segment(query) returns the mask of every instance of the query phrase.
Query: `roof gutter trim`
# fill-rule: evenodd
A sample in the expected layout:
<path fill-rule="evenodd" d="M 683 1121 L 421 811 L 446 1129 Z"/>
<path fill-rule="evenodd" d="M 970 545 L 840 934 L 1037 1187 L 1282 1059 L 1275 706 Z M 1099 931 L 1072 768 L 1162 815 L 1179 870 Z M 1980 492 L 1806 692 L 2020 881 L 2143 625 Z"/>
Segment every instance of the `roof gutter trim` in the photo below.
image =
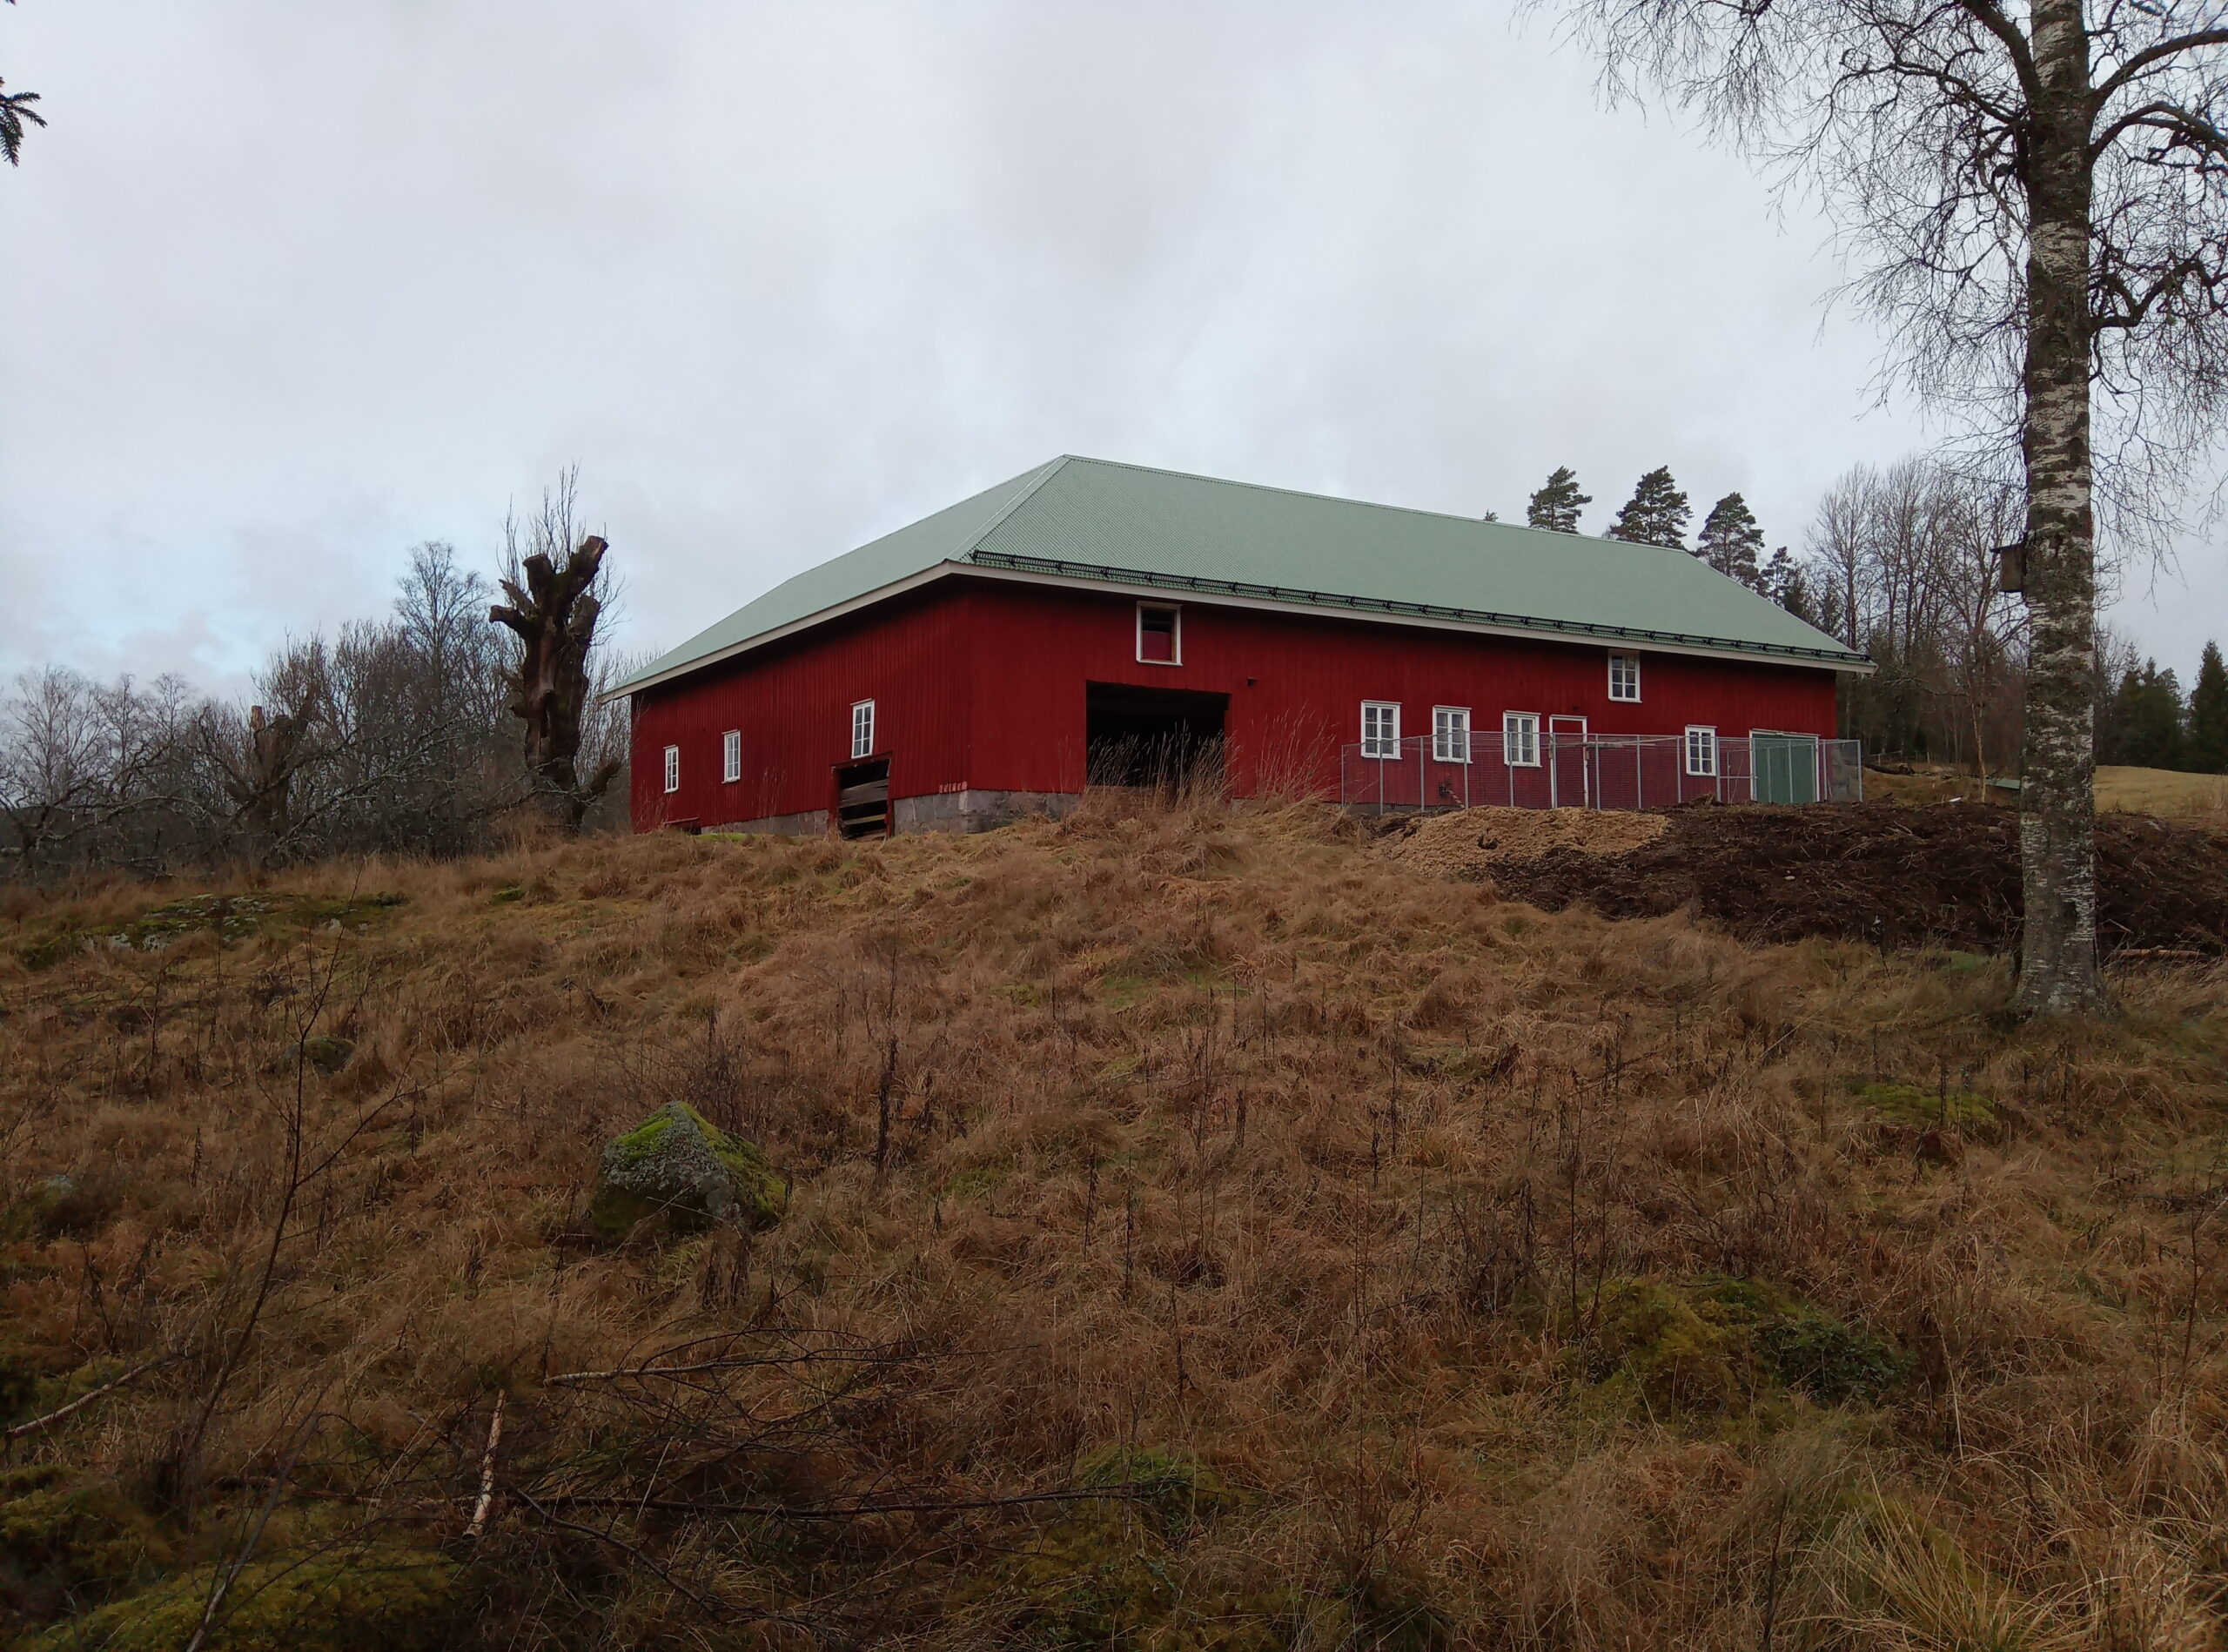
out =
<path fill-rule="evenodd" d="M 1855 653 L 1574 621 L 1564 621 L 1386 599 L 1363 598 L 1282 587 L 1115 567 L 978 549 L 967 555 L 968 565 L 1124 586 L 1182 590 L 1300 607 L 1343 608 L 1394 619 L 1414 618 L 1511 631 L 1640 641 L 1719 655 L 1787 658 L 1867 675 L 1876 668 L 1869 660 Z"/>

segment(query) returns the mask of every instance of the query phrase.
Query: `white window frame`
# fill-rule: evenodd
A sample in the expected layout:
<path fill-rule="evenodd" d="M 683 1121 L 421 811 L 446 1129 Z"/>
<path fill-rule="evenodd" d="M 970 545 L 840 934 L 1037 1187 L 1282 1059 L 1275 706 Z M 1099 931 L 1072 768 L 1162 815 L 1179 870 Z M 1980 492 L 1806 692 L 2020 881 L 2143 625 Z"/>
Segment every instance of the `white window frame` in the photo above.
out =
<path fill-rule="evenodd" d="M 1719 742 L 1715 726 L 1688 725 L 1685 730 L 1683 773 L 1691 777 L 1717 778 L 1719 775 Z"/>
<path fill-rule="evenodd" d="M 870 698 L 852 703 L 851 712 L 850 758 L 855 761 L 870 756 L 875 749 L 876 712 L 876 702 Z"/>
<path fill-rule="evenodd" d="M 1467 764 L 1471 760 L 1471 708 L 1436 705 L 1433 708 L 1433 755 L 1434 762 Z"/>
<path fill-rule="evenodd" d="M 1141 601 L 1136 605 L 1135 657 L 1139 663 L 1171 666 L 1182 664 L 1182 607 L 1178 604 Z M 1171 655 L 1166 661 L 1149 659 L 1143 652 L 1143 641 L 1145 632 L 1144 621 L 1148 611 L 1169 615 L 1171 619 Z"/>
<path fill-rule="evenodd" d="M 1507 767 L 1541 767 L 1540 735 L 1541 715 L 1537 713 L 1509 711 L 1503 714 L 1503 761 Z"/>
<path fill-rule="evenodd" d="M 1639 703 L 1641 700 L 1641 658 L 1637 654 L 1613 653 L 1608 655 L 1608 699 L 1614 702 Z M 1630 675 L 1629 692 L 1620 692 L 1620 665 L 1628 665 Z"/>
<path fill-rule="evenodd" d="M 722 738 L 722 783 L 735 783 L 740 781 L 742 773 L 742 742 L 740 730 L 731 729 L 724 732 Z"/>
<path fill-rule="evenodd" d="M 668 745 L 664 748 L 664 792 L 668 795 L 676 793 L 680 789 L 680 746 Z"/>
<path fill-rule="evenodd" d="M 1361 703 L 1361 756 L 1371 761 L 1397 759 L 1399 754 L 1400 703 L 1392 702 L 1366 701 Z"/>

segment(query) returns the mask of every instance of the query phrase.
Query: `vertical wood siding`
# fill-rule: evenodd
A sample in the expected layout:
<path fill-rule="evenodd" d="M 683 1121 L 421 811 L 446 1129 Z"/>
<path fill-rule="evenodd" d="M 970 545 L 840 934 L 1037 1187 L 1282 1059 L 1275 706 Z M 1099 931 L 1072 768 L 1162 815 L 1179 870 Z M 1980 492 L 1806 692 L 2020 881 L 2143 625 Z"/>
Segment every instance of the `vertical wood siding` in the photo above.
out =
<path fill-rule="evenodd" d="M 774 816 L 832 807 L 836 768 L 851 758 L 851 706 L 863 698 L 876 701 L 875 755 L 889 756 L 891 797 L 931 793 L 966 768 L 964 601 L 949 584 L 822 627 L 636 696 L 632 737 L 631 818 L 637 831 L 683 822 L 708 829 Z M 742 732 L 742 778 L 722 782 L 722 735 L 730 729 Z M 663 749 L 681 747 L 680 789 L 664 793 Z"/>
<path fill-rule="evenodd" d="M 1143 664 L 1135 658 L 1135 599 L 984 579 L 951 578 L 929 591 L 640 695 L 634 720 L 634 819 L 638 830 L 690 819 L 706 826 L 829 807 L 834 766 L 849 757 L 849 706 L 859 698 L 877 699 L 877 749 L 890 755 L 892 798 L 966 788 L 1074 793 L 1084 785 L 1085 684 L 1096 682 L 1227 694 L 1233 789 L 1337 790 L 1340 748 L 1359 739 L 1362 700 L 1399 702 L 1403 735 L 1429 735 L 1435 705 L 1467 706 L 1479 735 L 1497 737 L 1504 711 L 1584 715 L 1593 733 L 1672 735 L 1703 723 L 1730 737 L 1761 729 L 1831 736 L 1835 733 L 1835 674 L 1802 665 L 1704 659 L 1612 646 L 1473 635 L 1364 621 L 1260 613 L 1171 596 L 1183 609 L 1181 664 Z M 1642 697 L 1637 704 L 1608 699 L 1607 657 L 1612 652 L 1640 654 Z M 742 730 L 744 780 L 731 786 L 719 782 L 721 732 Z M 662 748 L 681 746 L 681 790 L 664 796 Z"/>

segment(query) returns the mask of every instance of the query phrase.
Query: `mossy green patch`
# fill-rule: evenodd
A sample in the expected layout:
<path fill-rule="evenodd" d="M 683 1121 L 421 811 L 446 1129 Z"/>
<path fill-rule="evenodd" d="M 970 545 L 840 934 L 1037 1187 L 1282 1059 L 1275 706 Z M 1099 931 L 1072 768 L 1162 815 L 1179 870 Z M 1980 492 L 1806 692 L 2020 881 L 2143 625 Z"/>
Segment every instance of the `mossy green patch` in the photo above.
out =
<path fill-rule="evenodd" d="M 109 1481 L 77 1481 L 60 1465 L 35 1465 L 0 1469 L 0 1602 L 37 1622 L 70 1600 L 98 1599 L 146 1579 L 167 1555 L 155 1521 Z"/>
<path fill-rule="evenodd" d="M 164 950 L 191 934 L 211 933 L 222 945 L 238 943 L 261 934 L 325 930 L 362 930 L 406 899 L 399 894 L 376 893 L 334 898 L 290 895 L 198 895 L 151 907 L 134 918 L 119 923 L 91 926 L 66 923 L 22 944 L 17 952 L 28 968 L 43 969 L 72 954 L 106 950 L 153 952 Z"/>
<path fill-rule="evenodd" d="M 1630 1385 L 1655 1407 L 1701 1414 L 1726 1414 L 1770 1402 L 1784 1390 L 1795 1389 L 1825 1405 L 1875 1400 L 1901 1379 L 1903 1363 L 1886 1341 L 1769 1284 L 1749 1279 L 1709 1279 L 1682 1282 L 1628 1279 L 1609 1281 L 1581 1322 L 1586 1373 L 1594 1382 Z"/>
<path fill-rule="evenodd" d="M 263 1559 L 242 1568 L 227 1588 L 213 1630 L 201 1643 L 210 1652 L 411 1652 L 443 1644 L 453 1617 L 459 1588 L 460 1568 L 439 1554 L 396 1546 Z M 206 1568 L 50 1628 L 26 1643 L 26 1652 L 57 1652 L 93 1646 L 109 1652 L 173 1652 L 189 1643 L 204 1618 L 215 1576 Z"/>
<path fill-rule="evenodd" d="M 1111 1448 L 1087 1456 L 1077 1468 L 1083 1487 L 1125 1491 L 1125 1496 L 1083 1504 L 1013 1556 L 1001 1581 L 1018 1601 L 1023 1643 L 1062 1648 L 1122 1646 L 1165 1652 L 1271 1652 L 1292 1645 L 1306 1603 L 1300 1589 L 1272 1567 L 1260 1566 L 1256 1572 L 1209 1571 L 1186 1552 L 1187 1541 L 1204 1521 L 1233 1507 L 1235 1499 L 1211 1472 L 1178 1454 L 1149 1449 Z M 1246 1545 L 1217 1546 L 1220 1559 L 1245 1556 Z"/>
<path fill-rule="evenodd" d="M 1987 1097 L 1968 1091 L 1928 1091 L 1909 1085 L 1875 1083 L 1862 1085 L 1859 1098 L 1896 1121 L 1919 1128 L 1951 1128 L 1970 1134 L 1984 1134 L 1995 1130 L 1998 1119 L 1994 1104 Z"/>

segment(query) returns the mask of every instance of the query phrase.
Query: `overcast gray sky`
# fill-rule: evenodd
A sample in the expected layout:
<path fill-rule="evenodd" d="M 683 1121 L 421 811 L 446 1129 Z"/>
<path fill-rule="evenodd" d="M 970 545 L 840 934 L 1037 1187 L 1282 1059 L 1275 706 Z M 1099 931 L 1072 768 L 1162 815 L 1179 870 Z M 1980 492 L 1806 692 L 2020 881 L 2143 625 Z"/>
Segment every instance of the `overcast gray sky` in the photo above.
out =
<path fill-rule="evenodd" d="M 409 546 L 435 537 L 490 566 L 504 515 L 571 462 L 627 586 L 625 648 L 669 646 L 791 573 L 1064 451 L 1456 512 L 1515 516 L 1549 467 L 1575 466 L 1601 527 L 1642 470 L 1668 462 L 1696 503 L 1744 491 L 1773 543 L 1799 543 L 1819 491 L 1854 460 L 1893 459 L 1929 437 L 1910 408 L 1872 406 L 1876 337 L 1819 306 L 1839 273 L 1807 214 L 1778 215 L 1751 170 L 1661 116 L 1601 106 L 1587 60 L 1500 4 L 1426 0 L 620 3 L 573 0 L 29 0 L 0 12 L 0 73 L 49 116 L 0 191 L 0 668 L 62 661 L 95 672 L 172 670 L 232 689 L 278 638 L 382 608 Z M 2186 675 L 2228 602 L 2215 540 L 2117 618 Z"/>

